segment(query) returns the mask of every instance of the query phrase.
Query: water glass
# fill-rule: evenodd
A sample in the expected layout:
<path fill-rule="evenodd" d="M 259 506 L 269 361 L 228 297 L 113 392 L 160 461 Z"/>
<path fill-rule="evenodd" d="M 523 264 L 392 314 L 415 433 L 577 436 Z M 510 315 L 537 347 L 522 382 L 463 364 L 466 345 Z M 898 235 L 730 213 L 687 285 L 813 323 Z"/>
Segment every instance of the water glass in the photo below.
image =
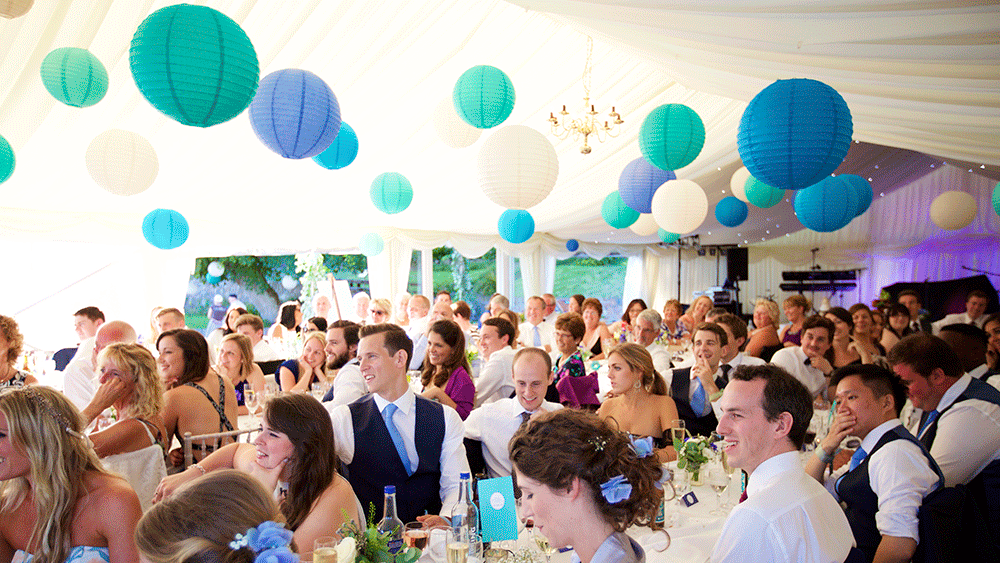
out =
<path fill-rule="evenodd" d="M 314 542 L 314 548 L 312 554 L 312 559 L 313 563 L 338 563 L 336 547 L 339 542 L 338 538 L 331 536 L 323 536 L 318 538 Z"/>

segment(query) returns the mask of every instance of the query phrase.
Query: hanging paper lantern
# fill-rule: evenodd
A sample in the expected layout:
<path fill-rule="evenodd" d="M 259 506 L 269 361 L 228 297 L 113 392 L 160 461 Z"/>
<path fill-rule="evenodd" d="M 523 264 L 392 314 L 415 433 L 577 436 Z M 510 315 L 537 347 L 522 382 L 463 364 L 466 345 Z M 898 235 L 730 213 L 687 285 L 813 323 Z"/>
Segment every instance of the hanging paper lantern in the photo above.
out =
<path fill-rule="evenodd" d="M 480 129 L 488 129 L 499 125 L 505 121 L 511 113 L 515 102 L 515 91 L 510 78 L 498 68 L 487 65 L 477 65 L 465 71 L 456 82 L 453 91 L 453 103 L 456 114 L 468 124 Z"/>
<path fill-rule="evenodd" d="M 13 19 L 21 16 L 28 12 L 32 6 L 34 0 L 0 0 L 0 16 L 10 19 Z"/>
<path fill-rule="evenodd" d="M 359 145 L 357 135 L 351 126 L 345 122 L 342 122 L 339 131 L 333 141 L 328 148 L 318 155 L 312 157 L 312 160 L 321 166 L 327 169 L 340 169 L 346 167 L 354 161 L 358 153 Z"/>
<path fill-rule="evenodd" d="M 281 283 L 282 287 L 286 290 L 291 291 L 298 285 L 298 280 L 287 274 L 283 276 Z"/>
<path fill-rule="evenodd" d="M 502 213 L 498 221 L 498 230 L 501 237 L 508 242 L 515 244 L 519 244 L 524 242 L 531 238 L 534 233 L 535 225 L 533 218 L 528 211 L 522 210 L 508 209 Z"/>
<path fill-rule="evenodd" d="M 659 228 L 657 234 L 661 241 L 666 244 L 672 244 L 676 242 L 680 239 L 680 235 L 675 233 L 669 232 L 661 228 Z"/>
<path fill-rule="evenodd" d="M 359 242 L 359 247 L 361 251 L 365 256 L 370 258 L 379 255 L 384 249 L 384 240 L 378 233 L 369 232 L 362 235 Z"/>
<path fill-rule="evenodd" d="M 382 212 L 388 214 L 395 214 L 403 211 L 411 204 L 413 197 L 413 192 L 411 184 L 407 178 L 401 174 L 394 172 L 388 172 L 378 175 L 371 184 L 370 195 L 373 204 Z"/>
<path fill-rule="evenodd" d="M 528 209 L 546 198 L 554 186 L 558 177 L 559 166 L 557 154 L 549 139 L 534 129 L 521 125 L 511 125 L 495 131 L 481 145 L 478 156 L 478 176 L 480 185 L 485 195 L 496 204 L 511 209 Z"/>
<path fill-rule="evenodd" d="M 85 158 L 88 172 L 97 184 L 109 192 L 121 196 L 128 196 L 140 193 L 149 188 L 158 175 L 158 157 L 152 145 L 143 137 L 137 133 L 118 129 L 111 129 L 95 137 L 88 146 Z"/>
<path fill-rule="evenodd" d="M 750 174 L 746 167 L 742 167 L 734 173 L 731 179 L 730 185 L 732 194 L 738 199 L 746 203 L 750 203 L 745 194 L 745 187 L 747 180 L 750 178 Z"/>
<path fill-rule="evenodd" d="M 189 224 L 182 214 L 174 210 L 166 209 L 155 209 L 145 216 L 142 223 L 142 231 L 145 238 L 150 244 L 158 248 L 166 250 L 177 248 L 185 243 L 189 234 Z"/>
<path fill-rule="evenodd" d="M 249 117 L 254 131 L 262 142 L 273 151 L 285 158 L 300 159 L 318 155 L 328 148 L 338 134 L 341 124 L 339 103 L 330 87 L 319 77 L 311 72 L 299 69 L 283 69 L 269 74 L 263 78 L 249 110 Z"/>
<path fill-rule="evenodd" d="M 210 273 L 207 273 L 205 278 L 207 283 L 213 285 L 217 284 L 221 281 L 221 277 L 219 276 L 214 276 Z"/>
<path fill-rule="evenodd" d="M 443 143 L 449 147 L 458 149 L 470 146 L 476 142 L 481 135 L 482 130 L 470 125 L 460 118 L 456 112 L 453 100 L 449 98 L 445 98 L 438 103 L 433 112 L 433 122 L 436 133 Z"/>
<path fill-rule="evenodd" d="M 781 201 L 784 197 L 784 190 L 774 187 L 763 182 L 752 176 L 746 180 L 744 191 L 749 204 L 750 203 L 760 208 L 768 208 L 772 207 Z"/>
<path fill-rule="evenodd" d="M 5 182 L 13 173 L 16 162 L 15 155 L 13 149 L 7 140 L 2 136 L 0 136 L 0 183 Z"/>
<path fill-rule="evenodd" d="M 569 239 L 566 243 L 566 247 L 568 251 L 572 252 L 576 252 L 579 248 L 579 241 L 575 239 Z"/>
<path fill-rule="evenodd" d="M 644 157 L 652 164 L 663 170 L 677 170 L 693 162 L 703 148 L 705 137 L 705 129 L 702 120 L 694 110 L 682 104 L 664 104 L 654 109 L 643 121 L 639 135 L 639 146 Z"/>
<path fill-rule="evenodd" d="M 839 176 L 849 189 L 848 191 L 852 204 L 852 215 L 856 217 L 861 215 L 867 211 L 873 200 L 873 192 L 871 184 L 865 179 L 859 176 L 851 174 L 844 174 Z"/>
<path fill-rule="evenodd" d="M 708 209 L 708 200 L 704 190 L 696 183 L 687 179 L 669 181 L 659 188 L 653 198 L 652 207 L 652 214 L 658 224 L 667 231 L 683 234 L 693 231 L 701 225 L 707 215 Z"/>
<path fill-rule="evenodd" d="M 753 98 L 742 115 L 738 133 L 738 149 L 742 160 L 753 176 L 776 188 L 798 190 L 815 184 L 833 172 L 843 160 L 849 148 L 853 131 L 852 118 L 847 104 L 836 90 L 819 81 L 807 79 L 776 80 Z"/>
<path fill-rule="evenodd" d="M 602 204 L 601 212 L 603 218 L 607 224 L 616 229 L 627 228 L 636 222 L 640 216 L 639 212 L 627 206 L 622 199 L 619 191 L 614 191 L 605 198 Z"/>
<path fill-rule="evenodd" d="M 74 107 L 87 107 L 95 104 L 103 98 L 108 89 L 108 74 L 103 64 L 91 53 L 85 49 L 69 47 L 52 50 L 43 60 L 41 66 L 41 76 L 43 84 L 52 96 L 62 103 Z"/>
<path fill-rule="evenodd" d="M 650 236 L 657 233 L 659 227 L 651 214 L 640 214 L 639 219 L 629 227 L 631 231 L 640 236 Z"/>
<path fill-rule="evenodd" d="M 966 227 L 972 223 L 978 212 L 977 202 L 973 196 L 967 193 L 959 191 L 945 191 L 939 195 L 932 201 L 929 214 L 932 221 L 939 227 L 946 230 L 958 230 Z"/>
<path fill-rule="evenodd" d="M 845 193 L 848 188 L 845 182 L 838 177 L 827 176 L 820 182 L 797 192 L 795 196 L 794 207 L 796 215 L 801 223 L 811 230 L 819 232 L 833 232 L 845 226 L 854 218 L 853 211 L 853 205 Z"/>
<path fill-rule="evenodd" d="M 992 199 L 993 207 L 996 213 L 1000 216 L 1000 182 L 995 187 L 992 193 Z M 0 164 L 0 182 L 3 182 L 2 164 Z M 2 157 L 0 157 L 0 163 L 2 163 Z"/>
<path fill-rule="evenodd" d="M 182 124 L 201 127 L 207 127 L 230 120 L 244 110 L 253 100 L 260 76 L 258 61 L 253 45 L 238 24 L 217 10 L 203 6 L 179 4 L 160 9 L 150 15 L 140 24 L 133 37 L 129 54 L 132 75 L 140 91 L 153 107 Z"/>
<path fill-rule="evenodd" d="M 716 205 L 714 213 L 719 223 L 727 227 L 735 227 L 741 225 L 746 219 L 748 215 L 748 209 L 747 204 L 732 196 L 724 198 Z"/>
<path fill-rule="evenodd" d="M 651 164 L 642 156 L 629 163 L 622 172 L 619 178 L 618 190 L 624 203 L 638 212 L 647 214 L 651 212 L 650 204 L 654 193 L 664 182 L 677 178 L 672 170 L 663 170 Z"/>
<path fill-rule="evenodd" d="M 223 264 L 217 261 L 213 261 L 208 264 L 207 269 L 208 274 L 214 277 L 221 277 L 226 269 Z"/>

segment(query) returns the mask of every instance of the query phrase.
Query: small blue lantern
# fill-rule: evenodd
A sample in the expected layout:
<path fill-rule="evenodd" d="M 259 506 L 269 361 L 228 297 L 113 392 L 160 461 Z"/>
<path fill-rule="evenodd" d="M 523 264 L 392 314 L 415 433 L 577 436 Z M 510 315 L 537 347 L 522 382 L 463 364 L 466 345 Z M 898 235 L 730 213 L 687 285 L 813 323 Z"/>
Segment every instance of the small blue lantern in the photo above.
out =
<path fill-rule="evenodd" d="M 851 174 L 845 174 L 838 177 L 850 188 L 848 192 L 851 198 L 852 208 L 852 215 L 856 217 L 861 215 L 867 211 L 873 200 L 873 192 L 871 184 L 865 179 L 859 176 Z"/>
<path fill-rule="evenodd" d="M 566 243 L 566 249 L 571 252 L 576 252 L 579 248 L 579 241 L 575 239 L 569 239 Z"/>
<path fill-rule="evenodd" d="M 477 65 L 465 71 L 456 82 L 453 91 L 453 101 L 456 113 L 465 122 L 478 129 L 487 129 L 498 126 L 508 118 L 512 111 L 515 101 L 515 91 L 511 80 L 501 69 L 487 65 Z"/>
<path fill-rule="evenodd" d="M 373 257 L 379 255 L 384 249 L 384 239 L 379 234 L 370 232 L 362 235 L 359 242 L 359 247 L 362 253 L 367 257 Z"/>
<path fill-rule="evenodd" d="M 619 178 L 619 185 L 618 190 L 622 200 L 627 206 L 640 213 L 652 213 L 651 202 L 656 190 L 665 182 L 676 179 L 676 174 L 671 170 L 663 170 L 653 165 L 645 157 L 640 157 L 629 163 L 623 170 Z"/>
<path fill-rule="evenodd" d="M 748 209 L 747 204 L 732 196 L 728 196 L 720 201 L 715 208 L 715 217 L 721 224 L 727 227 L 734 227 L 738 226 L 744 222 L 748 215 Z"/>
<path fill-rule="evenodd" d="M 661 241 L 666 244 L 671 244 L 676 243 L 680 239 L 680 235 L 676 233 L 669 232 L 661 228 L 659 228 L 657 234 Z"/>
<path fill-rule="evenodd" d="M 249 117 L 254 131 L 263 144 L 284 158 L 299 159 L 315 156 L 326 150 L 338 134 L 341 124 L 339 103 L 329 86 L 317 75 L 301 69 L 283 69 L 269 74 L 261 80 L 257 93 L 250 104 Z"/>
<path fill-rule="evenodd" d="M 625 204 L 619 192 L 614 190 L 607 196 L 602 204 L 601 212 L 604 219 L 611 227 L 618 229 L 627 228 L 633 224 L 639 219 L 640 213 Z"/>
<path fill-rule="evenodd" d="M 341 169 L 351 164 L 355 159 L 358 153 L 359 145 L 356 133 L 348 123 L 342 122 L 339 132 L 328 148 L 318 155 L 312 157 L 314 162 L 327 169 Z"/>
<path fill-rule="evenodd" d="M 852 203 L 845 193 L 849 188 L 846 183 L 838 177 L 827 176 L 820 182 L 797 192 L 794 201 L 794 210 L 799 220 L 805 227 L 818 232 L 833 232 L 847 225 L 854 217 L 853 213 L 854 209 Z"/>
<path fill-rule="evenodd" d="M 150 244 L 158 248 L 166 250 L 177 248 L 185 243 L 189 234 L 189 226 L 187 221 L 181 213 L 170 209 L 155 209 L 145 216 L 142 223 L 142 231 L 145 238 Z"/>
<path fill-rule="evenodd" d="M 403 211 L 411 204 L 413 197 L 413 191 L 410 181 L 403 175 L 396 172 L 388 172 L 379 175 L 373 180 L 370 190 L 370 196 L 373 203 L 379 210 L 387 214 L 395 214 Z"/>
<path fill-rule="evenodd" d="M 534 233 L 535 227 L 533 218 L 529 212 L 524 210 L 516 210 L 510 209 L 503 212 L 498 221 L 498 230 L 501 237 L 508 242 L 515 244 L 519 244 L 529 240 Z"/>

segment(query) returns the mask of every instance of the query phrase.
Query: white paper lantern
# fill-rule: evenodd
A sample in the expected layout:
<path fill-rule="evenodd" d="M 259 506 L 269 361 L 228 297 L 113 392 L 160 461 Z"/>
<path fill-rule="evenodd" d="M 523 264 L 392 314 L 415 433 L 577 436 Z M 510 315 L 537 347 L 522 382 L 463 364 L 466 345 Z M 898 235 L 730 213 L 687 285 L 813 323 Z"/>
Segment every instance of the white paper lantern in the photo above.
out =
<path fill-rule="evenodd" d="M 214 277 L 221 277 L 225 271 L 225 267 L 221 263 L 217 261 L 213 261 L 208 265 L 207 270 L 210 275 Z"/>
<path fill-rule="evenodd" d="M 750 176 L 749 170 L 745 167 L 742 167 L 733 174 L 730 185 L 732 194 L 734 196 L 745 203 L 750 203 L 746 197 L 745 192 L 745 185 Z"/>
<path fill-rule="evenodd" d="M 27 13 L 33 5 L 33 0 L 0 0 L 0 16 L 11 19 L 19 17 Z"/>
<path fill-rule="evenodd" d="M 284 289 L 289 290 L 289 291 L 293 289 L 298 285 L 298 281 L 290 275 L 286 274 L 282 279 L 281 283 Z"/>
<path fill-rule="evenodd" d="M 930 207 L 930 217 L 934 224 L 943 229 L 950 230 L 957 230 L 968 226 L 976 217 L 978 210 L 977 202 L 973 196 L 967 193 L 959 191 L 945 191 L 934 199 Z"/>
<path fill-rule="evenodd" d="M 481 145 L 478 156 L 479 183 L 485 195 L 496 204 L 509 209 L 528 209 L 546 198 L 556 183 L 559 165 L 555 149 L 546 136 L 532 128 L 521 125 L 512 125 L 497 130 Z"/>
<path fill-rule="evenodd" d="M 634 233 L 640 236 L 650 236 L 655 234 L 659 231 L 659 226 L 651 214 L 640 214 L 639 219 L 629 227 Z"/>
<path fill-rule="evenodd" d="M 142 136 L 134 132 L 117 129 L 112 129 L 102 133 L 93 139 L 86 152 L 86 165 L 89 173 L 96 183 L 106 190 L 116 195 L 127 196 L 138 194 L 149 188 L 158 174 L 158 158 L 152 145 Z"/>
<path fill-rule="evenodd" d="M 703 189 L 696 183 L 690 180 L 682 179 L 665 182 L 655 193 L 652 202 L 652 215 L 658 225 L 667 231 L 679 234 L 687 234 L 699 227 L 707 216 L 708 208 L 708 199 Z"/>
<path fill-rule="evenodd" d="M 452 99 L 448 97 L 440 101 L 435 108 L 433 114 L 433 122 L 436 133 L 443 143 L 449 147 L 458 149 L 467 147 L 473 144 L 480 138 L 482 130 L 469 125 L 457 115 Z"/>

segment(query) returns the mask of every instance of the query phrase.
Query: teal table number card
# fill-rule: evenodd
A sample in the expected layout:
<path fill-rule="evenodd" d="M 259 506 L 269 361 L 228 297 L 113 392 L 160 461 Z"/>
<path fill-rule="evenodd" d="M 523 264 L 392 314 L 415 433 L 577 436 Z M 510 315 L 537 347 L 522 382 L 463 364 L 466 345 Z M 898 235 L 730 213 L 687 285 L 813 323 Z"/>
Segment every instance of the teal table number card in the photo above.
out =
<path fill-rule="evenodd" d="M 516 540 L 518 536 L 517 529 L 517 515 L 511 476 L 497 478 L 478 480 L 478 491 L 480 503 L 480 515 L 482 534 L 482 541 L 487 542 L 507 540 Z"/>

